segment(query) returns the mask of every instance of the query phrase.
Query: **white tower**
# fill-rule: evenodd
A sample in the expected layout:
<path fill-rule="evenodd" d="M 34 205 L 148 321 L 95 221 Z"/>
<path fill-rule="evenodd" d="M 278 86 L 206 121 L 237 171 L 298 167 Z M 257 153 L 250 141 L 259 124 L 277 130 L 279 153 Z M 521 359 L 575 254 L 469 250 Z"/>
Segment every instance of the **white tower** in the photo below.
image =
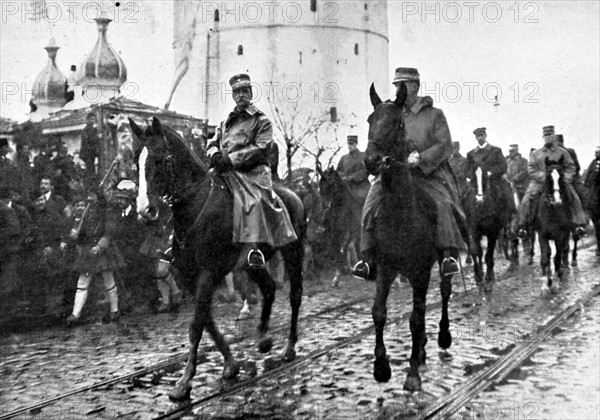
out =
<path fill-rule="evenodd" d="M 172 101 L 172 109 L 208 119 L 211 124 L 216 124 L 227 116 L 234 105 L 228 83 L 230 77 L 239 73 L 248 73 L 254 85 L 255 102 L 273 121 L 273 109 L 266 97 L 285 114 L 296 114 L 296 122 L 311 115 L 331 114 L 339 123 L 338 136 L 345 141 L 345 134 L 358 134 L 361 148 L 366 147 L 367 127 L 366 119 L 372 110 L 367 89 L 373 81 L 384 97 L 391 86 L 388 70 L 389 47 L 387 21 L 387 0 L 346 1 L 342 0 L 311 0 L 280 2 L 257 2 L 244 0 L 237 2 L 217 2 L 179 1 L 174 3 L 174 43 L 177 86 Z"/>

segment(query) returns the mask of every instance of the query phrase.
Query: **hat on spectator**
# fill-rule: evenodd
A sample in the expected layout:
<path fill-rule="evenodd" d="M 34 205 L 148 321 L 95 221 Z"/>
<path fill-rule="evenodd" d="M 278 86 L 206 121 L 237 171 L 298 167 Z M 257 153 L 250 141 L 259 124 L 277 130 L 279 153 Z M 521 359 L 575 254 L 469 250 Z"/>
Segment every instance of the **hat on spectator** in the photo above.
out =
<path fill-rule="evenodd" d="M 544 126 L 543 129 L 543 136 L 553 135 L 555 134 L 555 130 L 554 126 L 550 126 L 552 125 L 548 126 Z"/>
<path fill-rule="evenodd" d="M 81 192 L 74 193 L 72 196 L 71 203 L 74 205 L 79 202 L 86 201 L 87 197 L 87 196 L 84 192 L 80 191 Z"/>
<path fill-rule="evenodd" d="M 473 132 L 475 136 L 486 134 L 486 129 L 485 127 L 481 127 L 474 130 Z"/>
<path fill-rule="evenodd" d="M 245 74 L 239 74 L 230 78 L 229 82 L 232 89 L 233 90 L 239 89 L 245 87 L 251 87 L 251 84 L 249 75 Z"/>
<path fill-rule="evenodd" d="M 418 70 L 415 68 L 410 68 L 400 67 L 395 70 L 395 76 L 393 82 L 393 84 L 399 83 L 403 81 L 420 81 L 420 76 Z"/>
<path fill-rule="evenodd" d="M 358 136 L 356 135 L 348 135 L 347 138 L 347 143 L 350 144 L 358 144 Z"/>

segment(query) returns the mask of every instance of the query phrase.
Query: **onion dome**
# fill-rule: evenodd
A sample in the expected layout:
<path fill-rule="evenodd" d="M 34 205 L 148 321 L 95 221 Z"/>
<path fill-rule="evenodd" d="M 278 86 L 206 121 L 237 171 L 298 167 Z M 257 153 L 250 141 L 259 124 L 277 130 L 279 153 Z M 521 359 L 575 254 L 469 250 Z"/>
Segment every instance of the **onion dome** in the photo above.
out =
<path fill-rule="evenodd" d="M 56 65 L 56 60 L 57 52 L 60 47 L 58 47 L 54 38 L 51 38 L 48 46 L 45 47 L 49 58 L 47 63 L 43 70 L 37 76 L 34 82 L 31 102 L 37 107 L 41 105 L 51 109 L 55 108 L 59 110 L 66 102 L 65 93 L 67 78 Z"/>
<path fill-rule="evenodd" d="M 93 49 L 83 62 L 80 68 L 80 80 L 83 86 L 92 84 L 102 87 L 111 87 L 117 89 L 123 85 L 127 79 L 127 71 L 124 63 L 119 55 L 108 42 L 106 33 L 108 24 L 113 20 L 105 17 L 100 17 L 95 19 L 98 30 L 98 39 Z"/>

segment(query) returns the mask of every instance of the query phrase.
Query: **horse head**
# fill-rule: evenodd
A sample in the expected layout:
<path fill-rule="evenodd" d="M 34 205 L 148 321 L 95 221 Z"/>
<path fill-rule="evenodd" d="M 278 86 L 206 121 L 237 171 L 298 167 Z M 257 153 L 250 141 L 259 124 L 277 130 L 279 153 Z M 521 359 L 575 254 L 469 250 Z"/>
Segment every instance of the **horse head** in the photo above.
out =
<path fill-rule="evenodd" d="M 486 193 L 491 192 L 490 184 L 489 181 L 491 176 L 491 172 L 486 172 L 481 166 L 477 166 L 475 171 L 476 191 L 476 200 L 479 202 L 483 202 Z"/>
<path fill-rule="evenodd" d="M 545 182 L 546 192 L 549 194 L 551 202 L 555 204 L 562 204 L 565 188 L 564 187 L 564 181 L 563 156 L 557 161 L 550 160 L 547 156 L 545 159 L 546 177 L 546 184 Z"/>
<path fill-rule="evenodd" d="M 384 102 L 381 100 L 375 89 L 373 83 L 370 88 L 370 97 L 374 110 L 367 120 L 369 124 L 368 145 L 365 154 L 365 164 L 370 173 L 375 173 L 379 171 L 381 165 L 392 160 L 400 164 L 405 164 L 410 151 L 409 146 L 404 137 L 404 123 L 401 111 L 407 96 L 406 85 L 402 82 L 398 93 L 394 101 L 388 100 Z"/>
<path fill-rule="evenodd" d="M 159 218 L 160 210 L 160 201 L 162 197 L 166 197 L 171 193 L 168 186 L 172 183 L 173 173 L 173 157 L 163 127 L 158 118 L 154 117 L 151 124 L 143 130 L 130 118 L 129 123 L 134 134 L 140 139 L 141 147 L 137 163 L 139 171 L 139 184 L 137 200 L 137 211 L 140 216 L 153 221 Z"/>

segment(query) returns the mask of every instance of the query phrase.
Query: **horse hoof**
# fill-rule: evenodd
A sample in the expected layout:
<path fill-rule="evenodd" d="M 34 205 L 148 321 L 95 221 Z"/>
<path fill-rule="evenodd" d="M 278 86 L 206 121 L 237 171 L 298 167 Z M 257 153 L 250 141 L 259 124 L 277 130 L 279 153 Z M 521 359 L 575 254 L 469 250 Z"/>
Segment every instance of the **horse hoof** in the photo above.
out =
<path fill-rule="evenodd" d="M 273 341 L 272 337 L 268 336 L 270 337 L 265 337 L 260 339 L 258 343 L 258 348 L 261 353 L 267 353 L 271 350 L 273 345 Z"/>
<path fill-rule="evenodd" d="M 235 362 L 231 362 L 231 363 L 225 365 L 224 368 L 223 373 L 222 375 L 223 379 L 229 380 L 235 378 L 238 374 L 240 369 L 239 365 Z"/>
<path fill-rule="evenodd" d="M 528 261 L 528 265 L 533 265 L 533 259 L 530 258 Z"/>
<path fill-rule="evenodd" d="M 452 337 L 450 331 L 439 331 L 438 336 L 438 346 L 443 349 L 447 349 L 451 347 L 452 341 Z"/>
<path fill-rule="evenodd" d="M 170 391 L 168 395 L 171 401 L 184 401 L 190 399 L 191 391 L 192 388 L 190 384 L 181 385 L 177 383 L 174 388 Z"/>
<path fill-rule="evenodd" d="M 389 362 L 386 357 L 376 358 L 374 365 L 374 377 L 377 382 L 388 382 L 391 377 L 391 370 Z"/>
<path fill-rule="evenodd" d="M 332 282 L 332 287 L 337 288 L 339 285 L 339 278 L 336 277 Z"/>
<path fill-rule="evenodd" d="M 541 290 L 541 297 L 544 299 L 548 298 L 550 292 L 548 287 L 542 287 Z"/>
<path fill-rule="evenodd" d="M 557 284 L 553 284 L 550 289 L 552 294 L 558 294 L 560 290 L 560 286 Z"/>
<path fill-rule="evenodd" d="M 490 282 L 486 282 L 483 287 L 485 293 L 491 293 L 493 290 L 493 282 L 489 281 Z"/>
<path fill-rule="evenodd" d="M 406 378 L 403 388 L 404 390 L 411 391 L 420 391 L 421 389 L 421 381 L 420 377 L 416 376 L 412 376 L 408 375 Z"/>
<path fill-rule="evenodd" d="M 577 260 L 572 260 L 571 265 L 573 267 L 578 267 L 578 263 Z"/>
<path fill-rule="evenodd" d="M 281 360 L 287 362 L 294 360 L 296 357 L 296 352 L 293 344 L 288 343 L 284 349 L 281 354 Z"/>

